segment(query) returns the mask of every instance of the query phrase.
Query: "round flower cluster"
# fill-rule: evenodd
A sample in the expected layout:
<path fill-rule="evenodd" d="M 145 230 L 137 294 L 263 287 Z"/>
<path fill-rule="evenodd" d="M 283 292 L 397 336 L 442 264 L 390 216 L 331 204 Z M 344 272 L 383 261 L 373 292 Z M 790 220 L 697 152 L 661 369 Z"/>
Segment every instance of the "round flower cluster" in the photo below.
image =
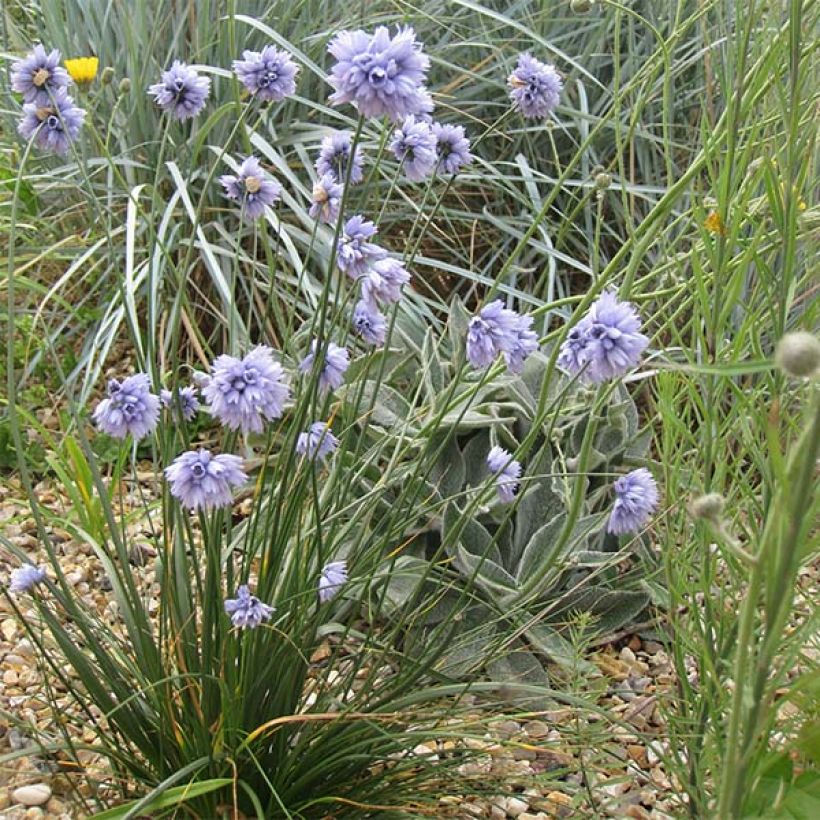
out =
<path fill-rule="evenodd" d="M 538 337 L 532 329 L 533 319 L 529 316 L 522 316 L 510 309 L 504 307 L 502 300 L 494 300 L 485 306 L 469 323 L 466 347 L 468 361 L 476 368 L 481 369 L 489 367 L 501 353 L 511 373 L 520 373 L 526 358 L 538 348 Z"/>
<path fill-rule="evenodd" d="M 86 115 L 85 110 L 78 107 L 67 90 L 70 80 L 69 73 L 59 65 L 62 56 L 57 49 L 47 53 L 42 45 L 38 44 L 26 57 L 12 64 L 11 82 L 13 90 L 22 94 L 24 103 L 17 131 L 27 140 L 33 140 L 39 148 L 61 154 L 67 154 L 71 145 L 77 137 Z"/>
<path fill-rule="evenodd" d="M 622 376 L 637 365 L 648 344 L 648 338 L 640 332 L 641 320 L 635 308 L 630 302 L 621 302 L 613 291 L 605 291 L 591 306 L 587 314 L 570 331 L 559 352 L 558 364 L 571 375 L 590 383 L 596 384 Z"/>

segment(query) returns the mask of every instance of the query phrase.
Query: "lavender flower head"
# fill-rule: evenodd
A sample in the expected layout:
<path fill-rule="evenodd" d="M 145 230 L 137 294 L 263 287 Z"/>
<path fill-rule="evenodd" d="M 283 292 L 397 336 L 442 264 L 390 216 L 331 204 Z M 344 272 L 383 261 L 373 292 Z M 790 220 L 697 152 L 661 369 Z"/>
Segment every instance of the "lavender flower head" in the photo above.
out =
<path fill-rule="evenodd" d="M 365 219 L 362 215 L 356 215 L 347 220 L 337 248 L 337 264 L 340 269 L 353 279 L 357 279 L 366 273 L 372 263 L 386 256 L 386 251 L 377 245 L 368 241 L 377 233 L 377 229 L 373 222 Z"/>
<path fill-rule="evenodd" d="M 644 468 L 639 468 L 617 479 L 614 484 L 616 499 L 614 503 L 607 527 L 608 532 L 619 535 L 638 531 L 646 522 L 657 506 L 659 495 L 657 485 L 650 472 Z"/>
<path fill-rule="evenodd" d="M 210 78 L 201 77 L 196 70 L 179 60 L 175 60 L 169 70 L 162 72 L 161 81 L 149 87 L 148 92 L 162 109 L 169 112 L 180 121 L 195 117 L 204 107 L 210 91 Z"/>
<path fill-rule="evenodd" d="M 30 103 L 40 107 L 50 106 L 52 98 L 59 90 L 68 86 L 70 80 L 68 72 L 60 66 L 61 52 L 55 49 L 47 54 L 42 44 L 37 44 L 26 57 L 14 62 L 11 67 L 11 82 L 13 90 L 22 94 L 25 103 Z"/>
<path fill-rule="evenodd" d="M 520 315 L 514 311 L 504 307 L 501 300 L 494 300 L 481 309 L 478 315 L 471 319 L 468 330 L 467 343 L 467 358 L 474 367 L 481 369 L 490 366 L 501 352 L 510 370 L 515 373 L 520 372 L 526 357 L 536 350 L 538 345 L 536 334 L 531 330 L 532 318 Z"/>
<path fill-rule="evenodd" d="M 261 433 L 265 421 L 280 418 L 284 411 L 284 405 L 289 396 L 289 389 L 285 381 L 283 368 L 273 358 L 271 349 L 265 346 L 258 346 L 241 359 L 222 354 L 213 363 L 211 379 L 201 388 L 210 410 L 223 426 L 233 430 Z"/>
<path fill-rule="evenodd" d="M 269 620 L 272 616 L 274 611 L 273 607 L 260 601 L 257 597 L 251 594 L 247 585 L 243 585 L 237 588 L 236 599 L 226 599 L 224 603 L 225 612 L 230 615 L 233 626 L 239 629 L 251 629 L 259 627 L 263 622 Z"/>
<path fill-rule="evenodd" d="M 337 59 L 328 81 L 335 90 L 330 99 L 333 105 L 350 102 L 366 117 L 386 116 L 396 122 L 409 114 L 429 113 L 433 108 L 432 98 L 424 86 L 430 58 L 423 54 L 421 44 L 416 43 L 414 30 L 410 27 L 399 28 L 392 39 L 386 27 L 381 26 L 371 35 L 361 30 L 340 32 L 330 44 L 328 50 Z"/>
<path fill-rule="evenodd" d="M 268 45 L 260 52 L 245 50 L 242 55 L 243 59 L 233 61 L 233 68 L 243 86 L 252 94 L 265 101 L 279 101 L 295 93 L 298 67 L 287 52 L 278 50 L 272 45 Z"/>
<path fill-rule="evenodd" d="M 434 122 L 431 127 L 436 140 L 437 166 L 437 172 L 448 174 L 456 174 L 460 168 L 471 163 L 474 158 L 470 151 L 470 142 L 465 133 L 465 129 L 461 126 L 442 124 Z"/>
<path fill-rule="evenodd" d="M 622 375 L 637 365 L 648 343 L 648 338 L 640 332 L 641 321 L 634 306 L 628 302 L 620 302 L 613 291 L 606 291 L 593 303 L 588 312 L 570 332 L 561 347 L 557 363 L 572 376 L 579 375 L 585 382 L 600 383 Z"/>
<path fill-rule="evenodd" d="M 327 563 L 324 567 L 321 572 L 318 585 L 320 602 L 325 603 L 332 599 L 337 594 L 339 590 L 348 580 L 348 575 L 345 561 L 341 560 Z"/>
<path fill-rule="evenodd" d="M 558 106 L 563 84 L 562 80 L 554 66 L 541 62 L 527 53 L 519 55 L 517 67 L 508 78 L 510 89 L 510 97 L 515 107 L 527 118 L 545 118 Z"/>
<path fill-rule="evenodd" d="M 410 281 L 410 274 L 399 260 L 389 257 L 375 261 L 371 267 L 362 278 L 362 298 L 372 305 L 396 303 L 401 299 L 401 288 Z"/>
<path fill-rule="evenodd" d="M 121 382 L 112 378 L 108 384 L 108 397 L 99 402 L 93 413 L 93 419 L 102 431 L 113 437 L 123 439 L 129 434 L 137 441 L 154 431 L 158 421 L 160 408 L 160 399 L 150 392 L 150 378 L 145 374 L 139 373 L 128 377 Z"/>
<path fill-rule="evenodd" d="M 355 332 L 369 345 L 380 346 L 385 343 L 387 329 L 385 316 L 370 303 L 361 299 L 355 306 L 352 319 L 352 325 Z"/>
<path fill-rule="evenodd" d="M 34 137 L 37 145 L 44 150 L 49 150 L 59 154 L 66 154 L 71 144 L 77 137 L 85 118 L 86 112 L 75 105 L 74 101 L 63 87 L 59 87 L 52 93 L 53 99 L 42 105 L 38 103 L 28 103 L 23 106 L 23 114 L 18 126 L 18 131 L 27 141 Z"/>
<path fill-rule="evenodd" d="M 409 115 L 404 120 L 402 124 L 394 133 L 390 148 L 397 160 L 402 163 L 402 169 L 408 180 L 415 181 L 421 181 L 433 171 L 438 161 L 436 150 L 436 136 L 430 124 L 424 120 L 417 120 L 415 116 Z"/>
<path fill-rule="evenodd" d="M 12 570 L 8 587 L 9 591 L 13 593 L 21 593 L 30 591 L 35 585 L 44 581 L 46 577 L 46 568 L 38 567 L 30 563 L 26 563 Z"/>
<path fill-rule="evenodd" d="M 340 347 L 333 342 L 329 342 L 325 354 L 325 358 L 319 376 L 318 383 L 320 392 L 324 393 L 337 389 L 343 382 L 345 372 L 349 365 L 349 354 L 347 349 Z M 312 369 L 316 357 L 318 341 L 314 339 L 311 345 L 311 353 L 303 359 L 299 366 L 299 371 L 304 374 Z"/>
<path fill-rule="evenodd" d="M 200 405 L 197 395 L 197 389 L 193 386 L 188 386 L 179 389 L 173 393 L 169 390 L 163 388 L 160 393 L 160 401 L 163 407 L 174 410 L 181 407 L 181 414 L 184 421 L 190 421 L 197 415 Z"/>
<path fill-rule="evenodd" d="M 242 466 L 244 461 L 239 456 L 224 454 L 213 455 L 206 449 L 186 452 L 177 457 L 165 471 L 166 478 L 170 483 L 170 492 L 186 508 L 200 510 L 208 510 L 213 508 L 230 506 L 233 502 L 232 487 L 244 484 L 247 478 Z"/>
<path fill-rule="evenodd" d="M 281 197 L 282 187 L 278 182 L 267 175 L 255 157 L 249 156 L 241 163 L 237 175 L 222 175 L 219 179 L 224 188 L 227 197 L 240 203 L 243 213 L 251 219 L 257 219 L 264 214 L 266 206 L 271 206 Z"/>
<path fill-rule="evenodd" d="M 516 328 L 516 335 L 511 346 L 502 352 L 509 371 L 516 374 L 521 372 L 526 358 L 538 349 L 538 336 L 531 328 L 534 319 L 529 316 L 519 316 Z"/>
<path fill-rule="evenodd" d="M 522 468 L 518 461 L 512 459 L 512 455 L 505 449 L 495 445 L 490 451 L 487 457 L 487 464 L 491 472 L 495 477 L 496 489 L 498 497 L 502 503 L 509 503 L 513 501 L 518 489 Z"/>
<path fill-rule="evenodd" d="M 299 434 L 296 446 L 297 453 L 314 460 L 323 460 L 337 449 L 339 442 L 338 438 L 334 436 L 327 423 L 319 421 L 313 423 L 308 431 Z"/>
<path fill-rule="evenodd" d="M 338 219 L 343 191 L 343 185 L 336 181 L 334 174 L 325 174 L 314 183 L 312 194 L 312 203 L 309 210 L 309 215 L 314 219 L 318 219 L 327 224 L 334 224 Z"/>
<path fill-rule="evenodd" d="M 347 182 L 354 185 L 362 181 L 363 177 L 363 163 L 361 153 L 357 147 L 350 160 L 353 143 L 353 134 L 349 131 L 335 131 L 322 139 L 319 155 L 315 164 L 316 171 L 319 176 L 332 175 L 335 181 L 343 184 Z"/>

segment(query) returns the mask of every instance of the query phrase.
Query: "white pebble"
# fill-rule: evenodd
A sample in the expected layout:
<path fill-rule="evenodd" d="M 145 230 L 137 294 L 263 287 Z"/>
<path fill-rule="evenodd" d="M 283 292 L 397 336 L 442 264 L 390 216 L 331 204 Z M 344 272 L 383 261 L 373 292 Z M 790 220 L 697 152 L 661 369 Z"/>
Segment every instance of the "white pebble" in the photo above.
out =
<path fill-rule="evenodd" d="M 12 799 L 15 803 L 19 803 L 28 806 L 39 806 L 47 803 L 51 796 L 52 792 L 51 787 L 43 783 L 38 783 L 19 787 L 12 792 Z"/>

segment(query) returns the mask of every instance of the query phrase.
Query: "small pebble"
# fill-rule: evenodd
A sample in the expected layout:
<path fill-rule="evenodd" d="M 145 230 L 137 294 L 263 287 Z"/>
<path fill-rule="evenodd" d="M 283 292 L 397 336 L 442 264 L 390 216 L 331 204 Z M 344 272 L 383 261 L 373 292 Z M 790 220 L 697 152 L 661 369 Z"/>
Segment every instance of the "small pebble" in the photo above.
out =
<path fill-rule="evenodd" d="M 13 802 L 22 804 L 30 807 L 43 805 L 48 802 L 51 797 L 52 792 L 51 787 L 43 783 L 39 783 L 19 787 L 14 790 L 11 795 Z"/>

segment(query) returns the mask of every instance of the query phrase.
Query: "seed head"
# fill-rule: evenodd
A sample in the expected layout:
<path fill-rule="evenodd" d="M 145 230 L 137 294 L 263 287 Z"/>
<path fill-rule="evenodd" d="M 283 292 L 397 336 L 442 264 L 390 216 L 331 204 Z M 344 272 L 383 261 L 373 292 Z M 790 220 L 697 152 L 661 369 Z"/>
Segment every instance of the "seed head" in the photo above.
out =
<path fill-rule="evenodd" d="M 694 498 L 691 503 L 690 508 L 692 516 L 697 519 L 703 519 L 716 522 L 720 520 L 724 511 L 725 499 L 720 493 L 713 492 Z"/>
<path fill-rule="evenodd" d="M 804 331 L 798 331 L 784 335 L 778 343 L 775 353 L 775 360 L 778 366 L 787 374 L 796 378 L 805 378 L 813 376 L 820 368 L 820 341 L 811 333 Z"/>

